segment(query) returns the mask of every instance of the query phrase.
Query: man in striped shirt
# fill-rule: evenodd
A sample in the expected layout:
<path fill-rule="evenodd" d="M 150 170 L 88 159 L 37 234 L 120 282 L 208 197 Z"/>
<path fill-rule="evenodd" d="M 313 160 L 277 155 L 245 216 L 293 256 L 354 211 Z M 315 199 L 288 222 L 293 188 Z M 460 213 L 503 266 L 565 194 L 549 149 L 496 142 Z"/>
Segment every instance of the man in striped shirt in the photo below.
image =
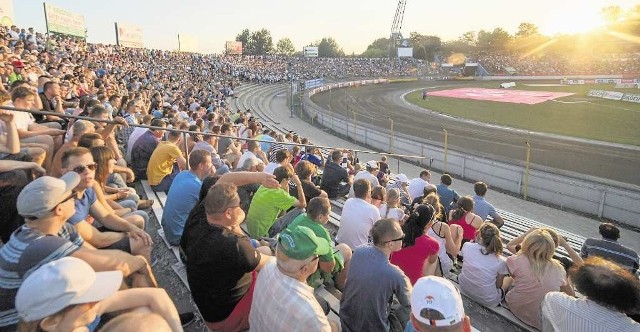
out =
<path fill-rule="evenodd" d="M 586 239 L 581 249 L 581 254 L 582 258 L 585 258 L 593 256 L 598 256 L 618 264 L 632 273 L 636 273 L 639 265 L 639 256 L 633 249 L 626 247 L 618 243 L 617 241 L 620 237 L 620 231 L 614 224 L 608 223 L 602 223 L 599 227 L 599 232 L 603 239 L 590 238 Z"/>

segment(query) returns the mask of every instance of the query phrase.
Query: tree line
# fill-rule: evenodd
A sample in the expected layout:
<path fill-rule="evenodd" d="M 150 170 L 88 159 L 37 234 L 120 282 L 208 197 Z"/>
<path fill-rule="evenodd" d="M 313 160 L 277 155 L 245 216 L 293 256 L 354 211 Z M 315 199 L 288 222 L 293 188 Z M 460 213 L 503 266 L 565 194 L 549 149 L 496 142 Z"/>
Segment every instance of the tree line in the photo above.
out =
<path fill-rule="evenodd" d="M 453 40 L 443 41 L 437 35 L 427 35 L 411 31 L 408 38 L 413 51 L 413 58 L 431 61 L 436 54 L 491 52 L 496 53 L 529 52 L 535 49 L 537 54 L 550 54 L 583 52 L 588 53 L 625 52 L 640 52 L 640 44 L 636 41 L 640 33 L 640 4 L 627 11 L 618 6 L 602 7 L 601 14 L 606 22 L 606 27 L 584 34 L 545 36 L 539 32 L 539 27 L 529 22 L 522 22 L 514 35 L 500 27 L 490 30 L 468 31 Z M 269 54 L 289 56 L 302 56 L 302 50 L 296 50 L 291 40 L 285 37 L 276 42 L 275 47 L 269 30 L 263 29 L 253 32 L 245 28 L 235 39 L 243 43 L 243 55 L 265 55 Z M 306 46 L 318 47 L 318 57 L 343 57 L 346 53 L 333 37 L 325 37 Z M 380 58 L 389 57 L 390 37 L 382 37 L 374 40 L 362 54 L 351 54 L 355 57 Z"/>

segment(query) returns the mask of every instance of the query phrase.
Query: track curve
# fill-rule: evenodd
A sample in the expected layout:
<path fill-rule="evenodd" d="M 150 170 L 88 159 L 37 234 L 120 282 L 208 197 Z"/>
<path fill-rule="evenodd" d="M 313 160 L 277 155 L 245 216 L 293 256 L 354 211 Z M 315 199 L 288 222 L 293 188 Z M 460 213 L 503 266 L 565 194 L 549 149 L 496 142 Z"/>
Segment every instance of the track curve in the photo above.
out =
<path fill-rule="evenodd" d="M 420 82 L 381 84 L 339 89 L 314 95 L 311 100 L 322 107 L 351 118 L 355 110 L 357 121 L 389 129 L 389 117 L 394 118 L 394 130 L 442 144 L 444 140 L 443 127 L 447 130 L 450 149 L 472 152 L 477 155 L 501 159 L 505 158 L 516 161 L 524 161 L 526 153 L 526 142 L 531 143 L 531 160 L 533 164 L 640 186 L 640 148 L 632 146 L 624 146 L 563 137 L 549 134 L 540 134 L 458 119 L 434 113 L 405 102 L 402 96 L 407 92 L 422 88 L 433 88 L 437 86 L 461 86 L 467 82 Z"/>

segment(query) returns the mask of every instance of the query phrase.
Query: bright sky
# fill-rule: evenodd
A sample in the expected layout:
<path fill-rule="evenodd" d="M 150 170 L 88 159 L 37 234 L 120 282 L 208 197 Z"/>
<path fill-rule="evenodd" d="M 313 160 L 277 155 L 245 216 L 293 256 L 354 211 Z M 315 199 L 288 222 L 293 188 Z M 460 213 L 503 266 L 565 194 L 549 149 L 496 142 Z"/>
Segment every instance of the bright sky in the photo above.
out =
<path fill-rule="evenodd" d="M 270 30 L 275 44 L 279 38 L 290 37 L 297 49 L 326 36 L 334 37 L 347 54 L 363 52 L 374 39 L 389 36 L 398 0 L 392 0 L 238 0 L 228 1 L 164 0 L 145 1 L 129 0 L 86 1 L 76 0 L 52 0 L 46 2 L 83 15 L 90 42 L 115 43 L 114 21 L 142 26 L 146 48 L 177 49 L 177 33 L 194 36 L 198 41 L 200 52 L 223 52 L 225 41 L 232 40 L 245 28 L 256 30 L 263 28 Z M 640 0 L 542 0 L 530 1 L 508 0 L 472 0 L 442 1 L 408 0 L 401 32 L 408 37 L 410 31 L 439 36 L 444 40 L 455 39 L 466 31 L 491 30 L 499 26 L 514 34 L 520 22 L 530 22 L 539 26 L 541 31 L 546 34 L 581 31 L 599 25 L 598 11 L 603 7 L 617 5 L 625 9 L 640 4 Z M 22 27 L 33 26 L 38 31 L 46 31 L 42 2 L 33 0 L 14 0 L 15 23 Z"/>

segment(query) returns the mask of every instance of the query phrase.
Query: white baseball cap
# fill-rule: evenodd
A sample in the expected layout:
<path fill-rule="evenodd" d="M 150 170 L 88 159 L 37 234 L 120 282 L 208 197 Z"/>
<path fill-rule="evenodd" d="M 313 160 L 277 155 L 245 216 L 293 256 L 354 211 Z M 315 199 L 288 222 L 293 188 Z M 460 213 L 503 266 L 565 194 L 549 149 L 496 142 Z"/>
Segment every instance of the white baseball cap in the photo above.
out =
<path fill-rule="evenodd" d="M 426 325 L 433 326 L 451 326 L 462 322 L 465 316 L 463 304 L 461 296 L 457 288 L 448 280 L 441 277 L 431 276 L 426 276 L 419 279 L 414 285 L 410 300 L 411 306 L 411 311 L 416 320 Z"/>
<path fill-rule="evenodd" d="M 100 301 L 117 292 L 121 285 L 123 276 L 121 271 L 96 272 L 83 260 L 73 257 L 65 257 L 46 264 L 31 273 L 23 282 L 16 295 L 15 304 L 16 309 L 21 319 L 26 322 L 36 321 L 52 315 L 73 304 L 91 303 Z"/>
<path fill-rule="evenodd" d="M 369 160 L 371 161 L 366 162 L 366 167 L 372 169 L 379 169 L 378 162 L 374 160 Z"/>
<path fill-rule="evenodd" d="M 401 174 L 397 174 L 395 178 L 396 180 L 396 181 L 404 183 L 409 183 L 409 181 L 408 177 L 404 174 L 400 173 Z"/>

